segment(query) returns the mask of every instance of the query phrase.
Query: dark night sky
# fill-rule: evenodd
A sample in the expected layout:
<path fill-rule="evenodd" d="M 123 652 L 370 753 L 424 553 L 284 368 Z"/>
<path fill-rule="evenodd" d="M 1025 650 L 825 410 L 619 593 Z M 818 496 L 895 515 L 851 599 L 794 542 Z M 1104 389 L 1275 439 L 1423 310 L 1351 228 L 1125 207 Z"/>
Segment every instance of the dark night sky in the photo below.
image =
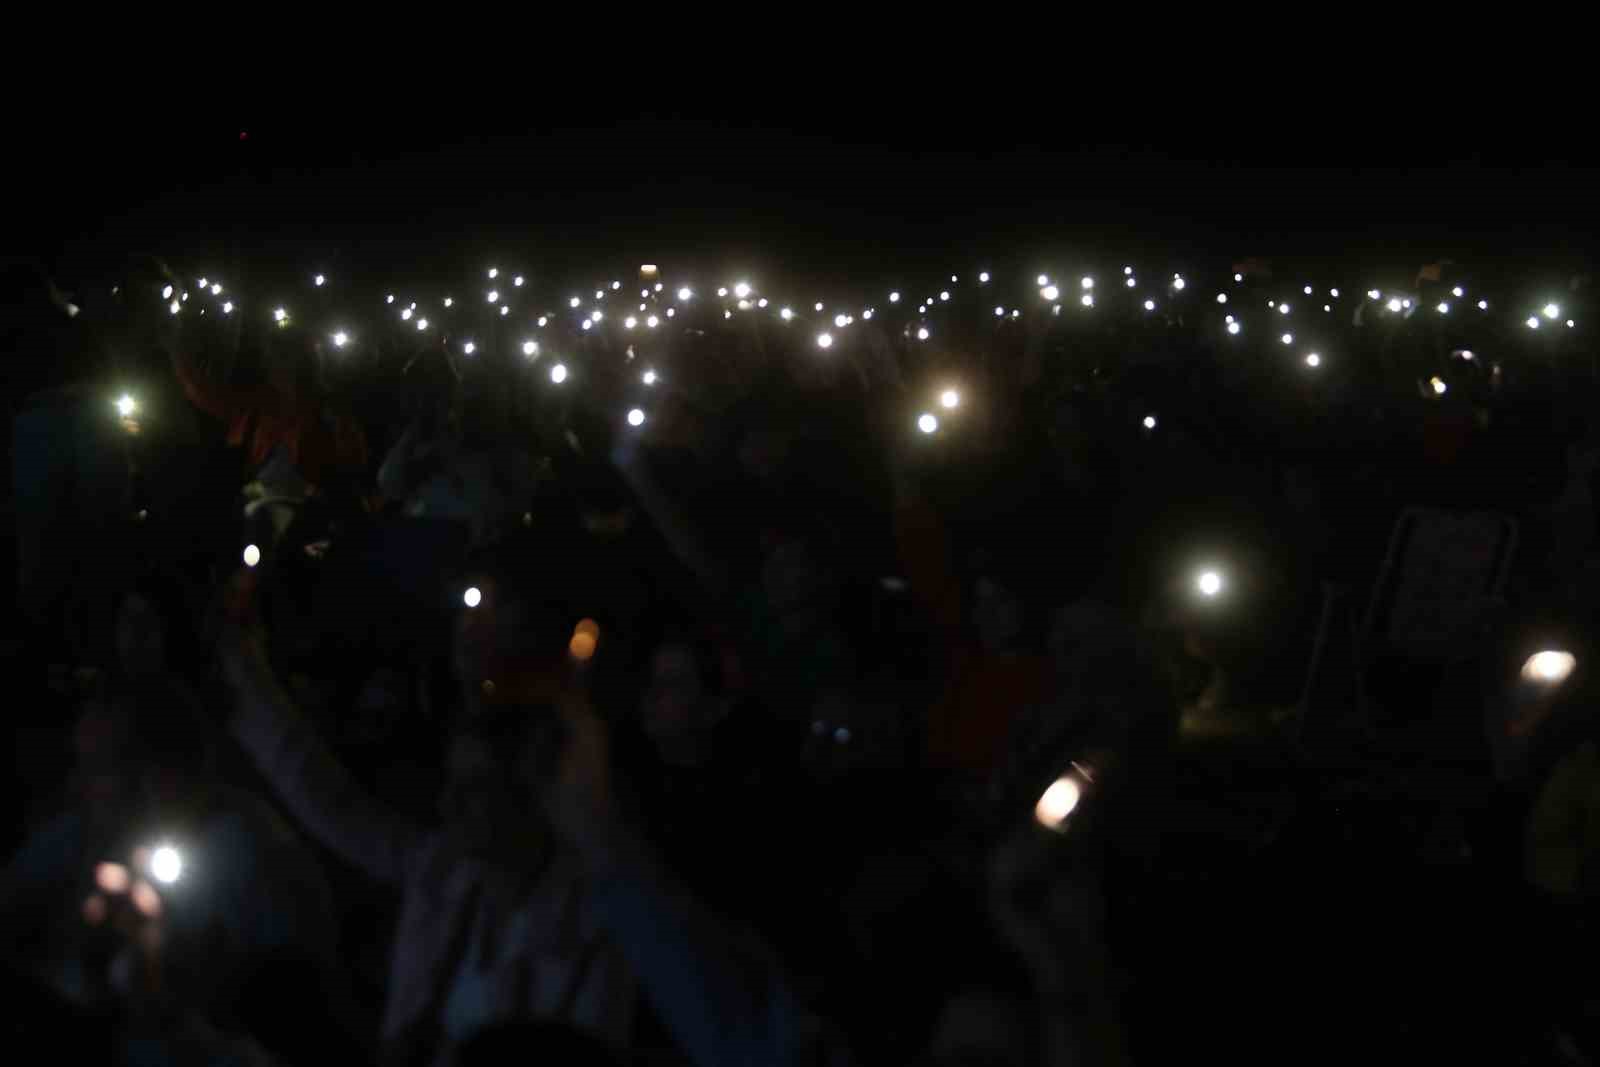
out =
<path fill-rule="evenodd" d="M 697 95 L 677 112 L 643 112 L 631 93 L 523 91 L 511 102 L 501 87 L 463 94 L 447 108 L 425 100 L 281 99 L 268 109 L 251 102 L 108 124 L 33 122 L 21 135 L 30 149 L 26 250 L 65 275 L 128 252 L 157 251 L 198 261 L 237 256 L 298 271 L 311 263 L 349 276 L 461 271 L 491 256 L 514 257 L 554 276 L 647 259 L 816 275 L 836 270 L 882 275 L 912 264 L 1023 261 L 1052 251 L 1113 256 L 1159 250 L 1193 260 L 1263 254 L 1403 265 L 1443 256 L 1474 262 L 1493 257 L 1576 265 L 1588 255 L 1599 175 L 1576 83 L 1544 85 L 1536 109 L 1517 116 L 1495 87 L 1332 88 L 1313 95 L 1295 70 L 1260 75 L 1259 85 L 1219 69 L 1165 81 L 1099 73 L 971 74 L 942 83 L 900 83 L 891 71 L 869 86 L 816 82 L 789 96 L 740 87 L 741 74 L 717 70 L 728 91 Z M 689 92 L 657 91 L 642 97 L 690 99 Z"/>

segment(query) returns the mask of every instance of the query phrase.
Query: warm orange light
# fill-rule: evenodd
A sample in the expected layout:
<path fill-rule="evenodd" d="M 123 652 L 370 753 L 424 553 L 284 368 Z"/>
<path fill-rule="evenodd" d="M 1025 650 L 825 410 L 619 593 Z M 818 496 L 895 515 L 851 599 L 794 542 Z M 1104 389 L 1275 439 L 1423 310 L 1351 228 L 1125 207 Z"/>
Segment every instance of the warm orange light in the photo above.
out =
<path fill-rule="evenodd" d="M 569 643 L 569 653 L 577 661 L 584 662 L 592 658 L 596 649 L 597 641 L 595 636 L 586 632 L 575 632 Z"/>

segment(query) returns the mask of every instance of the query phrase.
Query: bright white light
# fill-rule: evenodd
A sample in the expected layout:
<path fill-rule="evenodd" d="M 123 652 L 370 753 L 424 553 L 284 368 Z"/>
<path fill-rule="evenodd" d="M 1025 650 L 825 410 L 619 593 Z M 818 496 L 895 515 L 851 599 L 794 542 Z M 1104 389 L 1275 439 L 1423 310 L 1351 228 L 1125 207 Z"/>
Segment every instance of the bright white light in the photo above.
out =
<path fill-rule="evenodd" d="M 717 295 L 720 297 L 726 297 L 728 294 L 728 289 L 725 287 L 719 287 L 717 290 Z"/>
<path fill-rule="evenodd" d="M 150 860 L 150 872 L 155 879 L 164 884 L 173 884 L 180 878 L 182 871 L 182 861 L 178 852 L 170 846 L 163 845 L 153 850 Z"/>
<path fill-rule="evenodd" d="M 1143 418 L 1142 424 L 1146 430 L 1154 430 L 1157 425 L 1157 420 L 1155 416 L 1151 415 L 1148 415 Z"/>
<path fill-rule="evenodd" d="M 500 315 L 504 317 L 509 315 L 509 307 L 505 305 L 501 305 L 500 310 Z"/>
<path fill-rule="evenodd" d="M 1478 310 L 1487 310 L 1488 306 L 1488 302 L 1485 300 L 1480 300 L 1477 304 Z"/>
<path fill-rule="evenodd" d="M 891 303 L 898 303 L 900 299 L 900 293 L 896 291 L 890 293 L 888 298 Z"/>
<path fill-rule="evenodd" d="M 946 409 L 954 409 L 959 406 L 960 400 L 959 393 L 953 389 L 946 389 L 940 394 L 940 405 Z"/>
<path fill-rule="evenodd" d="M 1153 311 L 1156 307 L 1156 302 L 1152 299 L 1148 299 L 1144 301 L 1144 307 L 1146 311 Z"/>
<path fill-rule="evenodd" d="M 1319 367 L 1321 362 L 1320 355 L 1316 353 L 1310 353 L 1305 358 L 1306 366 L 1314 368 Z"/>
<path fill-rule="evenodd" d="M 826 349 L 831 347 L 833 343 L 833 339 L 831 334 L 825 332 L 817 335 L 816 339 L 816 343 L 819 348 Z"/>
<path fill-rule="evenodd" d="M 1289 333 L 1282 334 L 1280 339 L 1283 344 L 1288 345 L 1293 343 L 1293 335 Z"/>
<path fill-rule="evenodd" d="M 403 321 L 409 321 L 413 316 L 413 311 L 409 308 L 404 308 L 401 313 L 401 317 Z"/>
<path fill-rule="evenodd" d="M 1052 830 L 1057 830 L 1075 809 L 1081 798 L 1081 788 L 1075 780 L 1069 777 L 1062 777 L 1053 782 L 1044 792 L 1036 803 L 1035 818 L 1043 826 Z"/>
<path fill-rule="evenodd" d="M 1047 275 L 1042 274 L 1037 277 L 1037 284 L 1041 287 L 1049 284 L 1049 279 Z"/>
<path fill-rule="evenodd" d="M 938 420 L 932 413 L 924 413 L 919 416 L 917 424 L 920 431 L 926 434 L 931 434 L 937 431 L 938 427 Z"/>
<path fill-rule="evenodd" d="M 565 381 L 567 377 L 567 369 L 564 364 L 558 363 L 551 367 L 550 376 L 553 383 L 559 384 Z"/>
<path fill-rule="evenodd" d="M 1565 325 L 1569 328 L 1575 328 L 1575 320 L 1571 319 L 1566 319 Z"/>
<path fill-rule="evenodd" d="M 497 278 L 499 269 L 492 267 L 487 270 L 487 277 L 491 280 Z"/>
<path fill-rule="evenodd" d="M 600 300 L 604 299 L 606 294 L 604 290 L 598 289 L 595 292 L 594 299 Z"/>
<path fill-rule="evenodd" d="M 449 308 L 453 306 L 453 298 L 449 297 L 445 297 L 442 302 L 444 307 Z"/>
<path fill-rule="evenodd" d="M 224 314 L 230 314 L 234 306 L 232 302 L 225 302 L 222 309 Z"/>
<path fill-rule="evenodd" d="M 476 350 L 475 342 L 468 341 L 464 344 L 463 349 L 464 353 L 471 356 Z"/>
<path fill-rule="evenodd" d="M 1020 317 L 1020 309 L 1012 309 L 1010 316 L 1012 319 L 1016 319 Z M 1092 305 L 1092 301 L 1090 301 L 1091 307 Z"/>
<path fill-rule="evenodd" d="M 824 302 L 819 301 L 814 304 L 814 311 L 821 313 L 824 309 Z"/>
<path fill-rule="evenodd" d="M 1402 301 L 1398 298 L 1391 298 L 1387 303 L 1387 307 L 1390 312 L 1398 312 L 1402 310 Z"/>
<path fill-rule="evenodd" d="M 1403 299 L 1402 304 L 1403 308 L 1409 309 L 1412 305 L 1412 301 L 1409 299 Z"/>
<path fill-rule="evenodd" d="M 1309 285 L 1303 287 L 1303 291 L 1304 295 L 1312 295 L 1314 289 Z"/>
<path fill-rule="evenodd" d="M 591 312 L 590 316 L 590 320 L 597 323 L 603 320 L 603 312 L 597 309 Z"/>
<path fill-rule="evenodd" d="M 389 294 L 386 298 L 386 304 L 393 304 L 395 300 L 395 296 L 393 294 Z"/>
<path fill-rule="evenodd" d="M 523 343 L 522 348 L 523 354 L 529 358 L 538 354 L 539 348 L 538 344 L 534 341 L 528 340 Z"/>
<path fill-rule="evenodd" d="M 1095 283 L 1094 277 L 1084 276 L 1080 281 L 1081 288 L 1086 290 L 1094 288 Z"/>
<path fill-rule="evenodd" d="M 1231 324 L 1235 322 L 1234 316 L 1230 314 L 1230 315 L 1225 316 L 1225 322 Z"/>
<path fill-rule="evenodd" d="M 487 301 L 492 304 L 497 303 L 499 299 L 499 294 L 497 290 L 490 290 L 487 294 Z"/>
<path fill-rule="evenodd" d="M 1208 570 L 1200 573 L 1196 580 L 1196 588 L 1201 595 L 1209 598 L 1217 596 L 1223 588 L 1223 581 L 1221 576 L 1217 571 Z"/>
<path fill-rule="evenodd" d="M 757 304 L 758 308 L 766 308 L 769 303 L 768 299 L 764 297 L 758 299 Z"/>
<path fill-rule="evenodd" d="M 165 300 L 169 300 L 173 297 L 174 290 L 173 286 L 167 285 L 162 290 L 162 298 Z"/>
<path fill-rule="evenodd" d="M 1240 273 L 1235 273 L 1233 276 L 1233 280 L 1237 283 L 1242 282 L 1244 276 Z"/>
<path fill-rule="evenodd" d="M 622 284 L 620 280 L 614 280 L 611 284 L 611 288 L 614 292 L 620 290 Z"/>
<path fill-rule="evenodd" d="M 179 314 L 181 307 L 180 301 L 174 300 L 169 306 L 169 312 L 173 315 Z"/>
<path fill-rule="evenodd" d="M 633 329 L 637 324 L 637 318 L 630 315 L 624 319 L 624 325 L 625 329 Z"/>
<path fill-rule="evenodd" d="M 653 286 L 653 291 L 658 293 L 662 291 L 664 287 L 664 283 L 658 282 Z"/>
<path fill-rule="evenodd" d="M 732 318 L 732 312 L 725 309 L 724 314 L 725 321 Z"/>
<path fill-rule="evenodd" d="M 952 284 L 958 282 L 958 276 L 953 274 L 949 277 Z"/>
<path fill-rule="evenodd" d="M 950 298 L 950 294 L 948 290 L 940 292 L 939 299 L 942 301 L 948 301 Z"/>
<path fill-rule="evenodd" d="M 218 283 L 214 283 L 210 289 L 212 295 L 220 295 L 223 287 Z"/>
<path fill-rule="evenodd" d="M 1457 298 L 1464 296 L 1464 290 L 1458 286 L 1452 289 L 1452 295 Z"/>
<path fill-rule="evenodd" d="M 1336 288 L 1332 288 L 1329 292 L 1330 296 L 1335 299 L 1339 298 L 1339 290 Z"/>
<path fill-rule="evenodd" d="M 666 312 L 667 317 L 671 318 L 675 317 L 675 308 L 669 307 Z"/>
<path fill-rule="evenodd" d="M 1450 307 L 1449 302 L 1440 302 L 1436 307 L 1437 312 L 1441 314 L 1448 314 Z"/>
<path fill-rule="evenodd" d="M 1531 329 L 1538 329 L 1540 324 L 1539 319 L 1535 316 L 1530 316 L 1526 321 L 1527 327 Z"/>
<path fill-rule="evenodd" d="M 836 328 L 843 328 L 846 324 L 848 317 L 841 313 L 835 316 L 834 321 Z"/>
<path fill-rule="evenodd" d="M 1181 291 L 1187 286 L 1185 280 L 1181 277 L 1177 277 L 1172 284 L 1173 289 Z"/>
<path fill-rule="evenodd" d="M 785 321 L 789 321 L 794 317 L 794 313 L 792 309 L 788 307 L 785 307 L 780 310 L 780 318 Z"/>
<path fill-rule="evenodd" d="M 514 277 L 513 284 L 515 287 L 519 287 L 523 286 L 525 280 L 523 276 L 519 275 Z"/>
<path fill-rule="evenodd" d="M 999 305 L 994 308 L 994 315 L 997 317 L 1003 317 L 1005 313 L 1005 309 Z"/>
<path fill-rule="evenodd" d="M 332 340 L 335 346 L 343 348 L 348 343 L 349 339 L 348 334 L 342 331 L 334 333 Z"/>
<path fill-rule="evenodd" d="M 1059 291 L 1058 287 L 1052 285 L 1041 288 L 1041 297 L 1048 301 L 1054 301 L 1059 299 Z"/>
<path fill-rule="evenodd" d="M 1086 307 L 1094 307 L 1094 300 L 1092 294 L 1086 293 L 1081 298 L 1082 305 Z"/>
<path fill-rule="evenodd" d="M 645 413 L 640 408 L 635 408 L 628 411 L 627 420 L 630 426 L 637 427 L 642 425 L 645 420 Z"/>
<path fill-rule="evenodd" d="M 476 608 L 481 603 L 482 597 L 481 591 L 476 587 L 468 587 L 463 594 L 463 603 L 469 608 Z"/>
<path fill-rule="evenodd" d="M 1134 269 L 1131 265 L 1126 265 L 1123 269 L 1123 274 L 1129 276 L 1133 275 Z"/>
<path fill-rule="evenodd" d="M 980 272 L 979 277 L 980 284 L 985 284 L 989 282 L 990 278 L 990 273 L 986 272 Z"/>
<path fill-rule="evenodd" d="M 1429 383 L 1435 395 L 1442 395 L 1447 392 L 1448 386 L 1443 380 L 1437 377 L 1431 377 Z"/>
<path fill-rule="evenodd" d="M 281 322 L 287 318 L 287 310 L 281 307 L 274 310 L 274 320 Z"/>
<path fill-rule="evenodd" d="M 863 311 L 862 315 L 865 320 L 869 320 L 873 318 L 876 310 L 869 308 Z"/>
<path fill-rule="evenodd" d="M 735 285 L 734 290 L 735 296 L 741 299 L 748 297 L 751 291 L 751 287 L 747 282 L 741 281 Z"/>
<path fill-rule="evenodd" d="M 314 285 L 321 287 L 325 282 L 325 275 L 317 274 L 314 279 Z M 202 288 L 205 287 L 203 280 L 202 282 Z"/>
<path fill-rule="evenodd" d="M 657 377 L 656 373 L 652 370 L 646 370 L 642 376 L 642 381 L 644 385 L 651 386 L 656 383 Z"/>
<path fill-rule="evenodd" d="M 1228 300 L 1227 294 L 1219 292 L 1216 297 L 1216 302 L 1219 304 L 1226 304 Z"/>
<path fill-rule="evenodd" d="M 1331 305 L 1325 304 L 1324 304 L 1322 309 L 1326 312 L 1331 312 Z"/>
<path fill-rule="evenodd" d="M 1229 334 L 1236 335 L 1241 332 L 1241 325 L 1236 321 L 1227 324 L 1227 331 Z"/>
<path fill-rule="evenodd" d="M 1460 358 L 1466 361 L 1473 361 L 1475 357 L 1474 353 L 1470 350 L 1460 350 L 1457 354 Z"/>
<path fill-rule="evenodd" d="M 1137 279 L 1132 277 L 1128 277 L 1125 283 L 1127 288 L 1133 288 L 1137 286 Z"/>
<path fill-rule="evenodd" d="M 1559 317 L 1560 313 L 1560 309 L 1558 305 L 1554 303 L 1548 303 L 1543 309 L 1543 313 L 1546 318 L 1553 320 Z"/>
<path fill-rule="evenodd" d="M 1286 302 L 1278 305 L 1277 309 L 1280 314 L 1287 315 L 1291 311 L 1290 306 Z"/>
<path fill-rule="evenodd" d="M 417 321 L 416 327 L 418 331 L 425 331 L 428 327 L 428 321 L 426 318 L 422 318 Z"/>
<path fill-rule="evenodd" d="M 1377 289 L 1372 289 L 1367 292 L 1368 298 L 1374 301 L 1380 300 L 1382 296 L 1381 291 Z"/>
<path fill-rule="evenodd" d="M 248 567 L 253 568 L 257 566 L 261 559 L 261 552 L 258 546 L 254 544 L 249 544 L 243 549 L 242 557 L 244 564 Z"/>
<path fill-rule="evenodd" d="M 658 327 L 660 319 L 654 315 L 647 316 L 646 323 L 647 327 L 652 329 Z"/>
<path fill-rule="evenodd" d="M 581 321 L 582 330 L 587 331 L 591 330 L 594 324 L 591 319 L 586 318 Z"/>
<path fill-rule="evenodd" d="M 1521 670 L 1521 677 L 1525 680 L 1548 685 L 1558 685 L 1566 680 L 1575 668 L 1577 660 L 1570 652 L 1558 650 L 1545 650 L 1534 654 L 1525 662 Z"/>
<path fill-rule="evenodd" d="M 917 334 L 918 339 L 924 341 L 930 338 L 929 330 L 925 327 L 919 327 Z"/>

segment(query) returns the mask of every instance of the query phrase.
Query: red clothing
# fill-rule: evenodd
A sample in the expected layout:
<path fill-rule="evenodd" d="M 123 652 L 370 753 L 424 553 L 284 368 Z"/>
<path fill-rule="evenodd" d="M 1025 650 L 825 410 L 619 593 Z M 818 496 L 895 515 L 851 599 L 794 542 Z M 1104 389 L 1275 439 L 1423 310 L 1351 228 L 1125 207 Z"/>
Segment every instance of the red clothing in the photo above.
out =
<path fill-rule="evenodd" d="M 1012 723 L 1022 709 L 1046 697 L 1051 679 L 1050 663 L 1042 657 L 1023 653 L 990 654 L 963 636 L 964 615 L 961 584 L 953 569 L 951 545 L 939 516 L 926 502 L 902 501 L 895 514 L 895 536 L 900 563 L 912 591 L 930 613 L 944 637 L 943 662 L 950 664 L 943 691 L 928 710 L 925 758 L 929 768 L 990 771 L 999 763 Z"/>
<path fill-rule="evenodd" d="M 228 424 L 226 441 L 231 448 L 244 445 L 249 436 L 249 460 L 256 468 L 265 463 L 275 447 L 283 445 L 299 473 L 310 484 L 321 487 L 331 475 L 341 470 L 361 470 L 368 460 L 363 430 L 346 416 L 335 416 L 331 428 L 323 418 L 321 408 L 314 399 L 287 395 L 269 385 L 247 388 L 227 385 L 206 378 L 186 351 L 175 351 L 172 358 L 177 376 L 192 404 Z"/>

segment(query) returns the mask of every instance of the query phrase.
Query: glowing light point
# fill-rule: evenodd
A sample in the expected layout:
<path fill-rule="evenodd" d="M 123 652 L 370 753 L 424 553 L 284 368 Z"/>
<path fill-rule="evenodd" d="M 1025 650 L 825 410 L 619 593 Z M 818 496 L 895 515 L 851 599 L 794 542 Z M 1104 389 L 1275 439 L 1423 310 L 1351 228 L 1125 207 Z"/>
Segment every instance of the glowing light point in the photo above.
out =
<path fill-rule="evenodd" d="M 895 291 L 890 293 L 888 298 L 891 303 L 898 303 L 901 297 L 899 292 Z"/>
<path fill-rule="evenodd" d="M 1339 298 L 1340 292 L 1338 288 L 1332 288 L 1329 292 L 1330 296 L 1335 299 Z"/>
<path fill-rule="evenodd" d="M 1233 276 L 1233 280 L 1237 283 L 1242 282 L 1243 278 L 1242 273 L 1235 273 Z"/>
<path fill-rule="evenodd" d="M 1152 299 L 1148 299 L 1144 301 L 1144 309 L 1147 311 L 1154 311 L 1156 307 L 1156 302 Z"/>
<path fill-rule="evenodd" d="M 625 319 L 623 324 L 625 329 L 633 329 L 637 324 L 637 318 L 631 315 L 626 318 Z"/>
<path fill-rule="evenodd" d="M 1094 277 L 1084 276 L 1080 282 L 1081 288 L 1086 290 L 1094 288 L 1095 283 Z"/>
<path fill-rule="evenodd" d="M 165 300 L 169 300 L 173 297 L 174 290 L 173 286 L 167 285 L 162 290 L 162 298 Z"/>
<path fill-rule="evenodd" d="M 1545 317 L 1552 320 L 1558 318 L 1560 314 L 1560 309 L 1558 305 L 1554 303 L 1546 304 L 1542 310 Z"/>
<path fill-rule="evenodd" d="M 1538 329 L 1540 324 L 1539 320 L 1537 316 L 1530 316 L 1526 321 L 1527 327 L 1531 329 Z"/>
<path fill-rule="evenodd" d="M 656 372 L 652 370 L 648 370 L 643 373 L 641 380 L 645 386 L 653 386 L 657 380 Z"/>
<path fill-rule="evenodd" d="M 1058 287 L 1052 285 L 1041 288 L 1041 297 L 1047 301 L 1054 301 L 1058 299 L 1060 294 Z"/>
<path fill-rule="evenodd" d="M 728 294 L 728 289 L 725 287 L 719 287 L 716 294 L 720 297 L 726 297 Z"/>
<path fill-rule="evenodd" d="M 1232 335 L 1238 335 L 1241 331 L 1241 324 L 1236 321 L 1227 324 L 1227 332 Z"/>
<path fill-rule="evenodd" d="M 225 302 L 222 309 L 224 314 L 230 314 L 234 306 L 232 302 Z"/>
<path fill-rule="evenodd" d="M 1092 294 L 1086 292 L 1081 298 L 1081 302 L 1084 307 L 1094 307 L 1094 300 Z"/>
<path fill-rule="evenodd" d="M 1131 276 L 1134 272 L 1134 268 L 1130 265 L 1126 265 L 1123 269 L 1123 274 L 1126 276 Z"/>
<path fill-rule="evenodd" d="M 1042 274 L 1037 277 L 1037 284 L 1041 287 L 1049 284 L 1049 279 L 1047 275 Z"/>
<path fill-rule="evenodd" d="M 326 280 L 324 275 L 319 274 L 314 277 L 314 285 L 319 287 L 324 285 Z M 202 288 L 204 288 L 204 282 L 202 282 Z"/>
<path fill-rule="evenodd" d="M 116 402 L 116 406 L 120 416 L 127 418 L 133 416 L 137 410 L 137 404 L 131 395 L 124 394 Z"/>
<path fill-rule="evenodd" d="M 960 400 L 959 393 L 953 389 L 946 389 L 940 394 L 940 405 L 946 409 L 954 409 L 959 406 Z"/>
<path fill-rule="evenodd" d="M 1142 423 L 1143 427 L 1147 430 L 1153 430 L 1157 427 L 1158 421 L 1154 415 L 1148 415 L 1143 418 Z"/>
<path fill-rule="evenodd" d="M 598 323 L 603 320 L 603 312 L 595 308 L 590 315 L 590 321 Z"/>
<path fill-rule="evenodd" d="M 635 408 L 628 411 L 627 420 L 630 426 L 637 427 L 641 426 L 645 420 L 645 413 L 640 408 Z"/>
<path fill-rule="evenodd" d="M 1186 281 L 1181 277 L 1176 277 L 1172 284 L 1173 289 L 1181 291 L 1186 287 Z"/>
<path fill-rule="evenodd" d="M 334 333 L 332 338 L 334 345 L 341 348 L 348 344 L 349 340 L 348 334 L 342 331 Z"/>
<path fill-rule="evenodd" d="M 945 290 L 940 292 L 939 298 L 942 303 L 950 299 L 950 295 L 949 291 Z"/>
<path fill-rule="evenodd" d="M 1449 302 L 1440 302 L 1436 307 L 1437 312 L 1441 314 L 1448 314 L 1450 307 Z"/>
<path fill-rule="evenodd" d="M 256 567 L 260 563 L 261 557 L 261 551 L 257 545 L 253 544 L 249 544 L 243 549 L 242 558 L 245 566 L 252 568 Z"/>
<path fill-rule="evenodd" d="M 924 341 L 928 340 L 930 336 L 929 330 L 925 327 L 919 327 L 917 334 L 917 338 Z"/>
<path fill-rule="evenodd" d="M 1390 312 L 1398 312 L 1402 310 L 1402 301 L 1398 298 L 1391 298 L 1387 303 L 1387 307 Z"/>
<path fill-rule="evenodd" d="M 1305 362 L 1308 367 L 1315 368 L 1319 367 L 1321 362 L 1320 355 L 1316 353 L 1310 353 L 1305 358 Z"/>
<path fill-rule="evenodd" d="M 1208 570 L 1198 574 L 1196 581 L 1196 588 L 1201 595 L 1208 598 L 1213 598 L 1220 594 L 1223 587 L 1223 580 L 1219 572 Z"/>
<path fill-rule="evenodd" d="M 1431 388 L 1435 395 L 1442 395 L 1446 393 L 1448 388 L 1447 384 L 1441 379 L 1435 376 L 1430 379 L 1429 383 Z"/>
<path fill-rule="evenodd" d="M 1069 777 L 1062 777 L 1053 782 L 1042 794 L 1035 807 L 1035 818 L 1043 826 L 1051 830 L 1057 830 L 1075 809 L 1081 797 L 1081 788 L 1076 781 Z"/>
<path fill-rule="evenodd" d="M 1277 309 L 1279 313 L 1285 315 L 1289 314 L 1291 309 L 1289 305 L 1285 302 L 1278 305 Z"/>
<path fill-rule="evenodd" d="M 1460 298 L 1464 296 L 1464 291 L 1461 286 L 1457 286 L 1452 289 L 1452 295 L 1457 298 Z"/>
<path fill-rule="evenodd" d="M 833 337 L 828 333 L 825 332 L 817 335 L 816 339 L 816 343 L 819 348 L 826 349 L 830 348 L 833 343 Z"/>
<path fill-rule="evenodd" d="M 404 308 L 401 313 L 401 317 L 403 321 L 409 321 L 413 316 L 413 311 L 409 308 Z"/>
<path fill-rule="evenodd" d="M 150 873 L 156 880 L 164 884 L 174 884 L 182 875 L 182 860 L 177 850 L 169 846 L 163 845 L 153 850 L 150 859 Z"/>
<path fill-rule="evenodd" d="M 525 281 L 524 276 L 518 275 L 513 278 L 513 285 L 516 287 L 522 287 Z"/>
<path fill-rule="evenodd" d="M 395 300 L 395 296 L 392 294 L 388 294 L 386 297 L 386 304 L 393 304 Z"/>
<path fill-rule="evenodd" d="M 1521 677 L 1525 680 L 1547 685 L 1558 685 L 1565 681 L 1576 667 L 1576 658 L 1569 652 L 1558 650 L 1543 650 L 1529 657 L 1521 669 Z"/>
<path fill-rule="evenodd" d="M 463 602 L 467 608 L 475 608 L 479 606 L 482 600 L 482 595 L 480 589 L 475 587 L 468 587 L 463 593 Z"/>
<path fill-rule="evenodd" d="M 416 327 L 419 332 L 424 331 L 428 328 L 429 322 L 426 318 L 422 318 L 417 321 Z"/>
<path fill-rule="evenodd" d="M 646 323 L 647 327 L 653 329 L 658 327 L 660 319 L 654 315 L 647 316 Z"/>
<path fill-rule="evenodd" d="M 619 291 L 622 284 L 620 280 L 614 280 L 611 284 L 611 289 L 614 291 Z"/>
<path fill-rule="evenodd" d="M 475 342 L 467 341 L 462 348 L 465 354 L 470 355 L 474 354 L 476 350 Z"/>
<path fill-rule="evenodd" d="M 794 313 L 792 309 L 788 307 L 785 307 L 780 310 L 780 318 L 785 321 L 789 321 L 794 317 Z"/>
<path fill-rule="evenodd" d="M 490 267 L 487 272 L 487 277 L 492 280 L 498 277 L 498 268 Z"/>
<path fill-rule="evenodd" d="M 1125 282 L 1127 288 L 1133 288 L 1137 286 L 1137 279 L 1133 277 L 1128 277 Z"/>
<path fill-rule="evenodd" d="M 556 384 L 560 384 L 566 380 L 567 376 L 567 369 L 564 364 L 558 363 L 551 367 L 550 375 L 551 381 Z"/>
<path fill-rule="evenodd" d="M 1381 291 L 1377 289 L 1372 289 L 1367 292 L 1368 298 L 1374 301 L 1380 300 L 1382 296 Z"/>
<path fill-rule="evenodd" d="M 1478 310 L 1487 310 L 1488 306 L 1488 302 L 1485 300 L 1480 300 L 1477 304 Z"/>
<path fill-rule="evenodd" d="M 980 272 L 979 277 L 980 284 L 985 284 L 989 282 L 990 278 L 990 273 L 986 272 Z"/>
<path fill-rule="evenodd" d="M 837 328 L 843 328 L 847 322 L 847 316 L 843 314 L 837 314 L 834 319 L 834 323 Z"/>
<path fill-rule="evenodd" d="M 741 299 L 748 297 L 751 291 L 751 287 L 747 282 L 741 281 L 735 285 L 734 290 L 735 296 Z"/>
<path fill-rule="evenodd" d="M 937 431 L 938 427 L 938 420 L 932 413 L 924 413 L 919 416 L 917 424 L 920 431 L 925 434 L 931 434 Z"/>
<path fill-rule="evenodd" d="M 994 315 L 997 317 L 1003 317 L 1005 314 L 1005 309 L 1001 306 L 996 306 L 994 309 Z"/>
<path fill-rule="evenodd" d="M 210 288 L 212 295 L 219 295 L 222 291 L 222 286 L 218 283 L 214 283 Z"/>
<path fill-rule="evenodd" d="M 1216 297 L 1216 302 L 1219 304 L 1226 304 L 1228 300 L 1227 294 L 1219 292 Z"/>
<path fill-rule="evenodd" d="M 1309 285 L 1303 286 L 1303 294 L 1309 296 L 1313 294 L 1313 288 Z"/>
<path fill-rule="evenodd" d="M 819 301 L 814 304 L 814 311 L 821 313 L 824 309 L 824 302 Z"/>
<path fill-rule="evenodd" d="M 1567 319 L 1565 322 L 1566 327 L 1571 328 L 1575 328 L 1575 320 L 1571 319 Z"/>
<path fill-rule="evenodd" d="M 1282 334 L 1280 339 L 1283 344 L 1288 345 L 1293 343 L 1293 335 L 1289 333 Z"/>

